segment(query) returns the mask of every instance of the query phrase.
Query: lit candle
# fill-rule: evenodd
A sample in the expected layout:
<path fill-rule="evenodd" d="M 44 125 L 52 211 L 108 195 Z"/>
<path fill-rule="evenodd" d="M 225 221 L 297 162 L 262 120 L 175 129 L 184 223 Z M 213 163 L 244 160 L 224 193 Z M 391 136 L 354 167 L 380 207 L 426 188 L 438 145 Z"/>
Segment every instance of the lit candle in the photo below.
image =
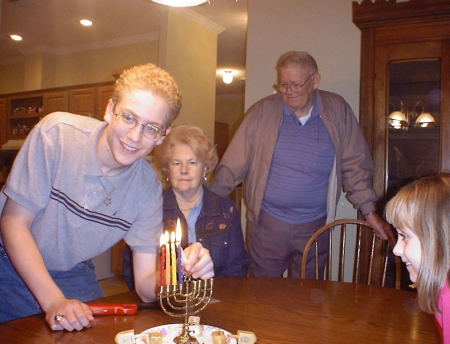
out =
<path fill-rule="evenodd" d="M 175 234 L 173 231 L 171 234 L 170 246 L 171 248 L 171 283 L 172 285 L 176 285 L 177 283 L 177 267 L 175 243 Z"/>
<path fill-rule="evenodd" d="M 166 274 L 165 270 L 166 266 L 166 254 L 165 237 L 164 233 L 162 233 L 160 239 L 160 286 L 165 286 L 166 284 L 165 280 L 166 278 Z"/>
<path fill-rule="evenodd" d="M 176 237 L 177 263 L 178 283 L 181 284 L 183 283 L 183 277 L 182 256 L 182 250 L 181 245 L 182 235 L 181 226 L 179 218 L 177 219 L 176 232 Z"/>
<path fill-rule="evenodd" d="M 165 231 L 164 235 L 165 249 L 166 254 L 165 265 L 165 285 L 170 285 L 171 279 L 171 273 L 170 258 L 169 239 L 169 235 L 168 231 Z"/>

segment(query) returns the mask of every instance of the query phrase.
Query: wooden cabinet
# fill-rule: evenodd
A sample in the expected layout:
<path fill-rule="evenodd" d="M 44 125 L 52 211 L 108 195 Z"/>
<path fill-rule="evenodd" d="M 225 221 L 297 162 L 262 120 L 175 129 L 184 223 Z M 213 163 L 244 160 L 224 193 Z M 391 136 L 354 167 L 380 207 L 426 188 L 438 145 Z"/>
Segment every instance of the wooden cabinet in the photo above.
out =
<path fill-rule="evenodd" d="M 365 0 L 360 4 L 353 2 L 353 21 L 362 30 L 361 53 L 361 73 L 360 122 L 371 147 L 376 167 L 374 186 L 377 193 L 385 198 L 394 193 L 404 184 L 423 175 L 444 170 L 450 170 L 450 2 L 446 0 L 414 0 L 398 3 L 394 1 L 377 0 L 373 2 Z M 391 163 L 404 164 L 405 160 L 415 173 L 401 177 L 401 182 L 394 186 L 392 179 L 399 178 Z M 430 113 L 435 121 L 431 127 L 421 127 L 417 121 L 421 113 Z M 403 114 L 402 126 L 395 128 L 390 118 L 395 110 Z M 431 148 L 425 152 L 420 149 L 426 137 Z M 435 156 L 435 161 L 430 163 L 430 155 Z M 433 164 L 437 167 L 432 171 L 428 167 Z M 410 142 L 396 145 L 401 140 Z"/>
<path fill-rule="evenodd" d="M 75 89 L 69 91 L 69 112 L 81 115 L 95 116 L 96 108 L 96 92 L 95 88 L 89 87 L 85 87 L 87 88 Z"/>
<path fill-rule="evenodd" d="M 7 134 L 6 136 L 7 130 L 7 109 L 6 111 L 7 105 L 7 99 L 5 98 L 0 98 L 0 148 L 7 140 Z"/>
<path fill-rule="evenodd" d="M 69 99 L 67 91 L 56 91 L 54 92 L 48 92 L 44 93 L 44 101 L 43 110 L 44 114 L 48 114 L 57 111 L 69 111 Z"/>
<path fill-rule="evenodd" d="M 75 114 L 92 116 L 100 120 L 103 119 L 104 112 L 108 102 L 111 97 L 114 88 L 114 84 L 107 84 L 105 85 L 89 85 L 85 87 L 77 87 L 70 89 L 61 91 L 49 92 L 44 92 L 44 113 L 46 114 L 57 111 L 67 111 Z"/>
<path fill-rule="evenodd" d="M 0 145 L 10 140 L 24 139 L 29 132 L 33 127 L 43 116 L 56 111 L 66 111 L 81 115 L 86 115 L 95 117 L 101 120 L 103 116 L 107 103 L 113 92 L 114 84 L 109 82 L 99 84 L 76 86 L 20 93 L 0 96 Z"/>
<path fill-rule="evenodd" d="M 98 119 L 103 119 L 104 114 L 109 100 L 112 96 L 114 88 L 114 84 L 110 84 L 110 85 L 101 86 L 97 87 L 96 92 L 97 90 L 96 103 L 96 114 Z"/>
<path fill-rule="evenodd" d="M 383 212 L 386 201 L 396 193 L 400 187 L 424 175 L 450 169 L 450 2 L 446 0 L 413 0 L 402 2 L 379 0 L 372 1 L 364 0 L 360 3 L 353 1 L 353 21 L 361 30 L 361 58 L 360 123 L 371 148 L 376 168 L 374 180 L 374 189 L 380 197 L 379 212 Z M 424 122 L 419 119 L 426 114 L 435 121 Z M 404 280 L 402 284 L 404 288 L 409 282 Z"/>
<path fill-rule="evenodd" d="M 20 139 L 24 139 L 33 127 L 40 119 L 43 114 L 43 96 L 40 94 L 28 94 L 30 95 L 19 97 L 9 98 L 7 109 L 7 138 L 13 140 Z"/>

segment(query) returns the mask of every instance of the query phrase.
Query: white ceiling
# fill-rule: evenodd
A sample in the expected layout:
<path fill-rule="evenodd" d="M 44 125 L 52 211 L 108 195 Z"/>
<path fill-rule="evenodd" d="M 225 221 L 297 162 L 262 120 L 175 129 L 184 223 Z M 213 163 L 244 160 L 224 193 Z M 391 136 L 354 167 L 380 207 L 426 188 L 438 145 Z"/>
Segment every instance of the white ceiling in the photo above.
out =
<path fill-rule="evenodd" d="M 58 54 L 141 41 L 150 37 L 158 37 L 159 23 L 159 12 L 163 5 L 159 5 L 147 0 L 0 0 L 2 4 L 0 46 L 0 64 L 22 60 L 26 54 L 43 52 Z M 210 0 L 210 3 L 188 8 L 225 28 L 219 36 L 218 42 L 218 69 L 233 68 L 245 71 L 245 41 L 247 21 L 247 0 Z M 225 85 L 218 79 L 218 94 L 243 92 L 244 82 L 239 79 L 231 85 Z M 82 27 L 78 21 L 83 18 L 88 18 L 94 20 L 94 26 L 89 28 Z M 12 33 L 21 34 L 24 39 L 20 42 L 13 42 L 8 35 Z"/>

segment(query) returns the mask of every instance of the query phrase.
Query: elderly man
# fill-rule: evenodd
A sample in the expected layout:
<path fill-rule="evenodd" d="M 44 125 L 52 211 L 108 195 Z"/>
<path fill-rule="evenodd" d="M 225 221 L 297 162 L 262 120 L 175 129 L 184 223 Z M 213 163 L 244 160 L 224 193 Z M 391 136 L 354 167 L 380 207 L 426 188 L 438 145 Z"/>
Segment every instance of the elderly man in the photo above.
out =
<path fill-rule="evenodd" d="M 306 243 L 315 230 L 334 219 L 341 188 L 345 191 L 348 198 L 374 228 L 378 236 L 384 239 L 393 236 L 390 227 L 375 212 L 375 202 L 377 198 L 371 186 L 373 171 L 373 162 L 366 142 L 350 107 L 340 95 L 318 89 L 320 77 L 315 59 L 306 52 L 290 51 L 279 57 L 276 68 L 278 76 L 277 93 L 260 100 L 251 108 L 229 146 L 217 168 L 212 190 L 221 195 L 229 194 L 239 183 L 243 182 L 245 197 L 248 208 L 248 247 L 251 260 L 250 265 L 252 275 L 278 277 L 288 268 L 291 277 L 299 277 L 299 261 Z M 320 253 L 320 265 L 323 270 L 326 249 Z M 308 275 L 312 274 L 314 267 L 312 261 L 307 268 Z"/>

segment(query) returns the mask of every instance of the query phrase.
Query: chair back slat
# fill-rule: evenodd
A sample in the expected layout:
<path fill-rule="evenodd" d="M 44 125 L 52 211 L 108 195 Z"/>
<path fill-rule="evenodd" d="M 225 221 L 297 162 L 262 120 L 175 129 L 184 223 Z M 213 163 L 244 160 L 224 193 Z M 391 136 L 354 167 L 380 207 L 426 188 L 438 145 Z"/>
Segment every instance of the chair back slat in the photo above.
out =
<path fill-rule="evenodd" d="M 367 281 L 367 285 L 370 285 L 372 280 L 372 272 L 373 268 L 374 260 L 375 244 L 376 238 L 375 234 L 373 232 L 371 242 L 371 246 L 369 262 L 369 267 Z"/>
<path fill-rule="evenodd" d="M 344 281 L 345 277 L 346 259 L 346 250 L 348 246 L 347 241 L 349 237 L 347 230 L 347 224 L 351 225 L 349 228 L 356 230 L 356 240 L 354 252 L 354 256 L 351 282 L 354 283 L 376 284 L 384 287 L 386 283 L 386 276 L 388 268 L 388 258 L 392 244 L 382 241 L 376 237 L 373 230 L 367 222 L 361 220 L 351 219 L 341 219 L 325 225 L 314 232 L 307 244 L 306 244 L 301 262 L 301 278 L 306 278 L 306 265 L 310 250 L 314 247 L 314 252 L 313 252 L 315 279 L 322 279 L 331 280 L 335 278 L 339 281 Z M 320 276 L 319 272 L 319 247 L 318 238 L 327 231 L 329 232 L 328 247 L 328 255 L 325 260 L 325 273 Z M 338 258 L 337 264 L 333 264 L 333 244 L 332 231 L 339 231 L 339 249 L 336 255 Z M 400 261 L 395 256 L 395 287 L 400 289 L 400 274 L 401 268 Z M 368 247 L 362 244 L 364 236 L 363 233 L 368 233 L 370 239 L 368 243 Z M 374 265 L 381 274 L 381 278 L 374 278 Z M 333 269 L 338 269 L 337 274 L 333 274 Z"/>
<path fill-rule="evenodd" d="M 356 239 L 355 256 L 354 260 L 355 258 L 353 273 L 356 282 L 359 282 L 360 278 L 360 270 L 361 250 L 361 245 L 362 235 L 361 226 L 357 224 L 356 231 Z"/>
<path fill-rule="evenodd" d="M 316 241 L 314 246 L 315 248 L 314 252 L 315 264 L 315 279 L 318 280 L 319 278 L 319 268 L 318 251 L 318 242 Z"/>
<path fill-rule="evenodd" d="M 326 274 L 327 278 L 325 279 L 329 280 L 331 279 L 331 275 L 332 259 L 333 254 L 332 245 L 332 237 L 331 233 L 330 233 L 328 241 L 328 245 L 329 253 L 327 262 L 326 267 Z M 318 260 L 318 255 L 316 259 Z"/>
<path fill-rule="evenodd" d="M 340 247 L 339 260 L 339 264 L 338 281 L 342 281 L 344 280 L 344 276 L 345 268 L 344 270 L 345 261 L 345 257 L 346 237 L 346 226 L 345 224 L 341 224 L 340 237 Z"/>
<path fill-rule="evenodd" d="M 387 267 L 389 250 L 389 244 L 387 243 L 383 243 L 384 247 L 384 251 L 383 266 L 383 271 L 381 285 L 383 287 L 385 286 L 386 280 Z"/>

